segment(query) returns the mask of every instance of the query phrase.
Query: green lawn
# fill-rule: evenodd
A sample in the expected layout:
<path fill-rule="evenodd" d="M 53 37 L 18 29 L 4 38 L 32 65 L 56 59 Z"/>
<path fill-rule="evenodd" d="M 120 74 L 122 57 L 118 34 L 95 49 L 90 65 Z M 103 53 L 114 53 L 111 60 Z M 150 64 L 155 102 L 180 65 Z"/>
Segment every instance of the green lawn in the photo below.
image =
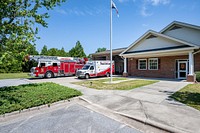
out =
<path fill-rule="evenodd" d="M 57 101 L 62 100 L 68 99 L 73 97 L 82 95 L 81 92 L 70 88 L 53 83 L 43 83 L 39 84 L 34 84 L 22 85 L 18 86 L 6 87 L 0 88 L 0 114 L 2 114 L 15 111 L 17 110 L 21 110 L 37 106 L 45 104 L 49 104 Z"/>
<path fill-rule="evenodd" d="M 0 79 L 9 79 L 22 78 L 30 78 L 30 76 L 28 76 L 28 73 L 0 73 Z"/>
<path fill-rule="evenodd" d="M 188 85 L 179 91 L 173 94 L 171 97 L 178 101 L 179 101 L 189 106 L 196 108 L 196 109 L 200 110 L 200 84 L 190 84 Z"/>
<path fill-rule="evenodd" d="M 110 81 L 109 77 L 108 79 L 93 80 L 89 80 L 80 82 L 76 82 L 72 83 L 75 84 L 83 86 L 90 88 L 92 88 L 102 90 L 128 90 L 143 86 L 151 84 L 158 82 L 159 81 L 145 80 L 131 80 L 125 81 L 118 83 L 111 83 L 113 84 L 106 83 L 104 82 L 108 82 Z M 126 78 L 113 78 L 113 81 L 120 80 L 126 80 Z"/>

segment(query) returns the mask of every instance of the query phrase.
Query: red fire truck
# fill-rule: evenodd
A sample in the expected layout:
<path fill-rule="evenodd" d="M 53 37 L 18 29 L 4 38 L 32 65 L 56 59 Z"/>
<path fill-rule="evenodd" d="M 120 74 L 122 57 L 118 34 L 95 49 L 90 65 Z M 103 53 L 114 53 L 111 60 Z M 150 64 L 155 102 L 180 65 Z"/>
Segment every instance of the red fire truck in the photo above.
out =
<path fill-rule="evenodd" d="M 30 60 L 34 60 L 38 62 L 38 63 L 37 67 L 32 67 L 31 69 L 31 73 L 28 75 L 35 77 L 42 77 L 49 78 L 61 76 L 70 76 L 75 75 L 75 74 L 77 70 L 82 68 L 86 62 L 87 60 L 87 58 L 82 59 L 78 58 L 68 57 L 63 57 L 49 56 L 45 56 L 31 55 L 27 58 Z"/>

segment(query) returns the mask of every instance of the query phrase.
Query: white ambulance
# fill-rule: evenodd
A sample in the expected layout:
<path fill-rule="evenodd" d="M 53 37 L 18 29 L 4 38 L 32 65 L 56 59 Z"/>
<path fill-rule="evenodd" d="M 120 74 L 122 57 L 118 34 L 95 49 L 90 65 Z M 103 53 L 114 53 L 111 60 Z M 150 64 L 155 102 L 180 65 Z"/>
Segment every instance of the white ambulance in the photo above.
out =
<path fill-rule="evenodd" d="M 76 72 L 76 76 L 79 78 L 85 78 L 87 79 L 91 77 L 105 76 L 109 77 L 110 75 L 110 61 L 106 60 L 101 60 L 97 61 L 89 61 L 84 65 L 82 69 L 81 69 Z M 112 61 L 112 74 L 113 74 L 115 69 L 114 68 L 114 61 Z"/>

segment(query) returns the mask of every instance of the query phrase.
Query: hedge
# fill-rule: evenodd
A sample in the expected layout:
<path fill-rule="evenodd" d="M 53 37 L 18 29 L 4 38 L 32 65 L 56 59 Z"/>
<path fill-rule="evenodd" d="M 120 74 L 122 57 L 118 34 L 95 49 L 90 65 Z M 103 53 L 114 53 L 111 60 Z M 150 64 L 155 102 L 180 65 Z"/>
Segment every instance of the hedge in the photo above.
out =
<path fill-rule="evenodd" d="M 200 81 L 200 71 L 196 71 L 198 72 L 195 72 L 196 76 L 196 79 L 199 83 Z"/>

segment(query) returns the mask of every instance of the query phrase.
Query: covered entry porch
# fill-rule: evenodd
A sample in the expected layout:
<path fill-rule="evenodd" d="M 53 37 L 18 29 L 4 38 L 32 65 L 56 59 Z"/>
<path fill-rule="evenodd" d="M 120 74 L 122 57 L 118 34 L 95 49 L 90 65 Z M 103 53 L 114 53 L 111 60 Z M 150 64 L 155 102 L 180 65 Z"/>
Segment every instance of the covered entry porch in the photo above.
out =
<path fill-rule="evenodd" d="M 137 53 L 133 53 L 123 54 L 124 62 L 124 69 L 123 76 L 134 76 L 143 77 L 164 78 L 185 79 L 191 82 L 195 81 L 194 66 L 194 50 L 190 49 L 191 50 L 182 50 L 170 51 L 166 52 L 166 51 L 153 52 Z"/>

